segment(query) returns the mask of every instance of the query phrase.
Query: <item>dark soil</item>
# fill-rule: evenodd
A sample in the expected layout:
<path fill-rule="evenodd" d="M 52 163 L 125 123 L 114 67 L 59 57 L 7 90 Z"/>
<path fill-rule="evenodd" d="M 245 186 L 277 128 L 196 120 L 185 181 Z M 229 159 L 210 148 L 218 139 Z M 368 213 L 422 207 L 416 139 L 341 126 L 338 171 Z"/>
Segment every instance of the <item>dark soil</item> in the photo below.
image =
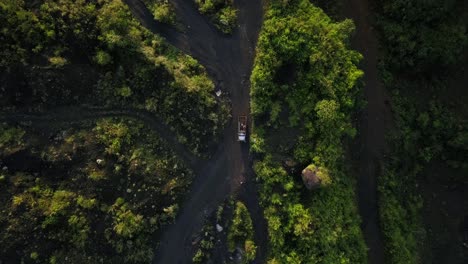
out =
<path fill-rule="evenodd" d="M 267 235 L 265 221 L 259 208 L 257 193 L 250 168 L 249 148 L 247 144 L 243 144 L 236 141 L 237 125 L 237 116 L 242 115 L 249 115 L 250 109 L 249 77 L 253 63 L 256 40 L 262 23 L 262 1 L 240 0 L 235 2 L 236 7 L 239 11 L 239 26 L 231 36 L 223 35 L 204 17 L 199 14 L 193 1 L 177 0 L 173 1 L 178 18 L 186 27 L 182 33 L 154 20 L 151 14 L 139 0 L 127 0 L 126 2 L 134 14 L 145 27 L 163 36 L 173 45 L 197 59 L 206 69 L 211 78 L 215 81 L 217 88 L 229 94 L 232 105 L 232 114 L 233 118 L 224 131 L 224 137 L 212 159 L 201 164 L 196 171 L 197 177 L 174 224 L 168 228 L 161 238 L 159 247 L 156 253 L 155 263 L 190 263 L 191 257 L 191 244 L 192 236 L 201 229 L 205 218 L 231 193 L 241 192 L 243 199 L 252 215 L 253 221 L 256 225 L 256 242 L 258 250 L 256 263 L 265 263 Z M 247 183 L 240 186 L 243 177 Z"/>
<path fill-rule="evenodd" d="M 426 237 L 424 247 L 422 253 L 422 262 L 430 264 L 435 263 L 465 264 L 468 263 L 468 182 L 466 173 L 459 169 L 450 168 L 445 162 L 438 161 L 434 161 L 421 173 L 421 177 L 418 181 L 424 202 L 423 214 L 422 218 L 426 232 Z M 468 81 L 468 65 L 465 63 L 468 58 L 468 51 L 466 51 L 461 65 L 456 65 L 450 69 L 451 77 L 448 76 L 447 87 L 441 90 L 436 90 L 430 94 L 419 95 L 419 100 L 424 100 L 428 101 L 434 98 L 440 99 L 442 103 L 462 119 L 467 120 L 468 116 L 468 92 L 466 88 Z"/>
<path fill-rule="evenodd" d="M 425 170 L 423 179 L 420 187 L 424 201 L 423 219 L 426 231 L 426 243 L 423 255 L 422 262 L 430 264 L 435 263 L 465 264 L 468 260 L 468 199 L 467 184 L 454 183 L 452 179 L 457 173 L 459 178 L 466 177 L 463 173 L 458 170 L 450 169 L 443 163 L 433 163 Z"/>
<path fill-rule="evenodd" d="M 41 108 L 47 108 L 75 104 L 81 102 L 91 94 L 92 90 L 97 82 L 98 77 L 98 73 L 94 71 L 90 64 L 68 64 L 59 69 L 50 67 L 17 65 L 0 74 L 0 89 L 5 90 L 0 97 L 1 109 L 11 108 L 20 109 L 31 109 L 32 106 L 37 106 Z"/>
<path fill-rule="evenodd" d="M 364 98 L 367 102 L 367 104 L 360 114 L 358 124 L 359 136 L 358 134 L 356 145 L 353 150 L 353 155 L 356 162 L 358 177 L 358 192 L 359 210 L 362 220 L 361 226 L 368 248 L 368 263 L 372 264 L 377 263 L 384 263 L 384 249 L 382 239 L 382 235 L 379 226 L 378 200 L 377 193 L 377 179 L 381 171 L 380 165 L 386 148 L 385 139 L 386 132 L 391 125 L 391 110 L 387 103 L 389 99 L 384 87 L 379 79 L 377 66 L 378 60 L 378 44 L 376 34 L 372 27 L 371 12 L 368 0 L 350 0 L 343 4 L 343 12 L 345 17 L 353 19 L 356 26 L 355 34 L 351 42 L 351 46 L 362 54 L 364 58 L 359 67 L 364 71 Z"/>
<path fill-rule="evenodd" d="M 126 0 L 133 13 L 145 27 L 167 38 L 170 43 L 199 60 L 205 67 L 218 88 L 229 95 L 232 105 L 232 119 L 225 129 L 223 139 L 210 161 L 202 161 L 184 148 L 161 120 L 146 112 L 133 109 L 108 109 L 72 107 L 55 108 L 47 112 L 32 112 L 26 105 L 13 105 L 17 108 L 22 108 L 29 112 L 5 113 L 0 116 L 0 121 L 27 123 L 50 132 L 58 123 L 71 125 L 76 122 L 82 122 L 104 117 L 117 117 L 124 116 L 141 120 L 168 142 L 177 154 L 193 168 L 198 176 L 194 181 L 192 188 L 185 201 L 174 224 L 161 237 L 161 243 L 156 253 L 155 263 L 189 263 L 192 257 L 190 248 L 192 236 L 200 229 L 206 216 L 216 208 L 229 194 L 240 192 L 252 215 L 256 228 L 255 241 L 258 247 L 257 263 L 263 263 L 266 256 L 267 235 L 266 224 L 259 207 L 257 193 L 250 162 L 249 147 L 236 141 L 237 125 L 237 115 L 249 115 L 250 109 L 249 77 L 253 63 L 256 40 L 262 23 L 262 1 L 239 0 L 235 4 L 239 11 L 239 26 L 231 36 L 222 35 L 203 17 L 197 11 L 193 1 L 175 0 L 174 4 L 179 18 L 186 27 L 182 33 L 166 25 L 154 21 L 152 15 L 139 0 Z M 69 76 L 70 73 L 81 75 L 81 69 L 67 69 L 73 65 L 65 67 L 59 76 L 49 76 L 44 81 L 44 85 L 50 80 L 54 81 L 53 85 L 57 87 L 57 98 L 68 98 L 79 102 L 80 96 L 73 93 L 75 88 L 60 90 L 67 85 L 61 80 L 82 80 L 81 76 Z M 6 93 L 7 97 L 0 100 L 8 102 L 27 102 L 34 93 L 27 87 L 36 87 L 20 80 L 26 78 L 13 74 L 14 78 L 6 81 L 1 74 L 1 81 L 14 82 L 12 86 L 26 89 L 19 94 L 14 91 Z M 71 105 L 71 100 L 60 103 L 51 101 L 52 105 Z M 78 88 L 87 87 L 91 89 L 92 85 L 75 82 Z M 86 89 L 76 89 L 86 94 Z M 20 96 L 19 100 L 13 98 Z"/>
<path fill-rule="evenodd" d="M 152 114 L 148 112 L 136 109 L 112 109 L 96 108 L 74 107 L 65 107 L 61 108 L 56 108 L 49 111 L 33 113 L 23 113 L 19 112 L 15 113 L 8 113 L 0 114 L 0 121 L 33 123 L 33 125 L 43 130 L 54 131 L 54 128 L 62 126 L 63 124 L 82 123 L 85 121 L 89 121 L 109 117 L 127 117 L 137 119 L 145 123 L 148 127 L 154 131 L 165 141 L 169 144 L 174 152 L 191 167 L 195 167 L 198 162 L 198 158 L 188 151 L 182 144 L 178 142 L 169 128 L 160 120 Z"/>

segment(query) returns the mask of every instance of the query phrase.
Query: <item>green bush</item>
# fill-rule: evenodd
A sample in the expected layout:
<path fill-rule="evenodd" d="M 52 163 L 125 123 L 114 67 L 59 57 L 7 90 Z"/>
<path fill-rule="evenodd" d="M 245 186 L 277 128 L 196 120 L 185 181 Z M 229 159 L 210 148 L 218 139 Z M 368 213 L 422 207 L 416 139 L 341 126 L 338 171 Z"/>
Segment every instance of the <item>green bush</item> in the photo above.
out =
<path fill-rule="evenodd" d="M 253 140 L 252 150 L 259 154 L 254 164 L 254 170 L 261 184 L 260 198 L 268 225 L 270 244 L 268 263 L 366 263 L 366 246 L 359 225 L 360 221 L 355 201 L 354 180 L 343 167 L 344 139 L 354 137 L 355 131 L 351 124 L 351 116 L 356 109 L 357 83 L 363 72 L 356 67 L 362 55 L 347 48 L 349 37 L 354 27 L 349 19 L 335 24 L 324 12 L 307 1 L 292 1 L 271 1 L 268 5 L 263 27 L 258 40 L 257 53 L 251 78 L 251 107 L 255 125 L 251 136 Z M 288 159 L 304 165 L 311 164 L 326 169 L 327 188 L 309 192 L 303 186 L 299 175 L 287 172 L 283 165 Z"/>
<path fill-rule="evenodd" d="M 167 44 L 163 38 L 152 33 L 141 25 L 132 15 L 128 6 L 120 0 L 88 1 L 83 0 L 75 1 L 68 0 L 52 1 L 41 0 L 31 4 L 26 4 L 22 1 L 0 1 L 0 18 L 7 23 L 5 28 L 12 28 L 1 32 L 1 66 L 7 79 L 25 78 L 25 87 L 18 91 L 15 82 L 3 82 L 0 91 L 0 104 L 5 111 L 18 108 L 41 109 L 54 108 L 58 106 L 82 104 L 116 108 L 134 108 L 145 109 L 157 115 L 181 138 L 192 138 L 185 143 L 193 153 L 201 156 L 207 154 L 208 146 L 218 139 L 229 117 L 229 107 L 224 99 L 217 99 L 213 91 L 214 87 L 205 70 L 197 61 Z M 172 7 L 167 1 L 153 0 L 146 4 L 158 6 L 158 14 L 173 16 Z M 50 58 L 51 67 L 43 67 L 40 57 Z M 27 102 L 26 106 L 18 102 Z"/>
<path fill-rule="evenodd" d="M 450 144 L 452 139 L 468 131 L 467 122 L 459 118 L 442 105 L 434 101 L 424 104 L 424 108 L 416 104 L 411 97 L 404 97 L 395 92 L 393 96 L 393 105 L 396 127 L 389 138 L 392 148 L 391 158 L 385 162 L 382 174 L 379 179 L 379 201 L 381 225 L 386 245 L 386 252 L 389 263 L 420 263 L 422 250 L 427 233 L 423 225 L 422 212 L 423 205 L 422 190 L 418 189 L 418 182 L 422 177 L 421 173 L 429 162 L 440 160 L 444 160 L 450 165 L 452 160 L 457 164 L 465 164 L 457 168 L 466 170 L 466 162 L 460 158 L 468 153 L 466 145 L 454 146 Z M 455 184 L 466 184 L 466 179 L 446 179 Z"/>
<path fill-rule="evenodd" d="M 11 168 L 1 174 L 5 178 L 1 183 L 0 201 L 6 201 L 0 204 L 0 222 L 4 227 L 0 232 L 0 256 L 9 256 L 10 260 L 16 262 L 27 262 L 34 258 L 36 263 L 71 263 L 105 262 L 146 263 L 151 261 L 156 243 L 153 239 L 157 231 L 174 219 L 182 194 L 186 192 L 192 174 L 179 159 L 175 157 L 166 144 L 140 123 L 132 120 L 106 119 L 96 122 L 94 129 L 63 128 L 63 138 L 54 139 L 53 144 L 49 144 L 50 135 L 43 135 L 27 128 L 17 128 L 2 124 L 2 131 L 23 131 L 14 133 L 21 138 L 21 147 L 16 146 L 16 140 L 6 140 L 0 147 L 0 160 L 11 160 L 14 155 L 29 153 L 28 160 L 42 160 L 48 165 L 37 167 L 34 163 L 24 162 L 24 168 L 16 169 Z M 99 172 L 99 181 L 87 176 Z M 97 164 L 96 159 L 106 160 Z M 113 169 L 119 167 L 118 171 Z"/>
<path fill-rule="evenodd" d="M 252 221 L 248 210 L 245 205 L 241 201 L 236 201 L 233 217 L 229 227 L 229 230 L 227 235 L 228 245 L 229 250 L 233 253 L 236 247 L 241 247 L 245 252 L 245 258 L 243 259 L 243 263 L 248 263 L 255 259 L 256 253 L 256 247 L 253 241 L 254 233 Z"/>
<path fill-rule="evenodd" d="M 165 0 L 145 0 L 143 1 L 147 6 L 150 10 L 151 10 L 154 17 L 157 21 L 171 25 L 176 25 L 177 19 L 175 10 L 173 5 L 171 1 Z"/>
<path fill-rule="evenodd" d="M 226 34 L 230 34 L 235 28 L 237 24 L 237 10 L 233 6 L 232 0 L 195 0 L 195 2 L 198 6 L 201 13 L 209 16 L 211 20 L 217 28 Z"/>
<path fill-rule="evenodd" d="M 446 66 L 453 64 L 459 60 L 462 54 L 464 48 L 468 42 L 468 36 L 466 33 L 466 23 L 463 21 L 464 17 L 461 13 L 464 9 L 458 7 L 463 6 L 462 1 L 451 1 L 435 0 L 429 1 L 419 0 L 410 2 L 402 0 L 393 1 L 383 0 L 379 0 L 377 6 L 379 15 L 377 24 L 382 35 L 382 42 L 388 56 L 383 57 L 387 66 L 392 69 L 400 72 L 408 71 L 414 74 L 422 73 L 428 71 L 436 70 L 435 67 Z"/>
<path fill-rule="evenodd" d="M 460 135 L 466 134 L 467 128 L 466 119 L 459 117 L 453 110 L 461 107 L 443 105 L 439 98 L 451 93 L 447 80 L 447 74 L 450 68 L 457 68 L 463 57 L 462 53 L 468 44 L 468 36 L 466 32 L 466 10 L 460 7 L 465 5 L 460 1 L 395 1 L 379 0 L 377 7 L 377 27 L 380 32 L 384 54 L 381 67 L 381 75 L 386 87 L 392 94 L 392 107 L 395 123 L 395 127 L 388 139 L 392 148 L 389 159 L 385 161 L 382 175 L 379 179 L 379 212 L 388 263 L 394 264 L 407 263 L 421 263 L 427 254 L 423 252 L 428 232 L 424 228 L 422 216 L 423 200 L 418 182 L 424 177 L 421 173 L 426 167 L 428 163 L 444 161 L 450 166 L 466 171 L 467 163 L 459 158 L 467 154 L 466 142 L 458 145 L 450 144 Z M 454 184 L 466 184 L 466 179 L 447 179 Z"/>
<path fill-rule="evenodd" d="M 0 149 L 2 149 L 6 152 L 12 151 L 13 149 L 18 147 L 22 145 L 24 134 L 25 136 L 25 132 L 23 129 L 15 127 L 10 127 L 3 124 L 0 124 Z"/>

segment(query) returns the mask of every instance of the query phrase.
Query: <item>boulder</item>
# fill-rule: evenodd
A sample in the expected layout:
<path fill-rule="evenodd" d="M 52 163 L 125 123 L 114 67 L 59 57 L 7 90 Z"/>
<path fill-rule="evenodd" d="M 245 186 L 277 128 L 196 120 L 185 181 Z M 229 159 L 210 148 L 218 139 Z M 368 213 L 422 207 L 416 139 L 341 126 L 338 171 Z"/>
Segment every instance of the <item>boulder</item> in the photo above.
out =
<path fill-rule="evenodd" d="M 307 189 L 311 190 L 319 188 L 330 183 L 330 179 L 327 170 L 323 168 L 315 166 L 316 165 L 311 164 L 302 171 L 302 178 L 303 182 Z"/>

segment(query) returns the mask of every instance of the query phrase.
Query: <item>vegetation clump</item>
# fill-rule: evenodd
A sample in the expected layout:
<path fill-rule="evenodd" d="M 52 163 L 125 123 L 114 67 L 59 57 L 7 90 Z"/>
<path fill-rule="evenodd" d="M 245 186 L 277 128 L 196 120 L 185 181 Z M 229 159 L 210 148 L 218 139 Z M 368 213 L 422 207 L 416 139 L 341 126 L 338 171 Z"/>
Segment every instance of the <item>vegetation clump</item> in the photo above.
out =
<path fill-rule="evenodd" d="M 188 146 L 192 152 L 198 155 L 207 155 L 209 147 L 219 136 L 228 119 L 229 113 L 227 102 L 214 96 L 214 83 L 209 79 L 205 70 L 196 60 L 170 46 L 160 37 L 151 33 L 134 19 L 127 5 L 120 0 L 62 1 L 44 0 L 33 2 L 0 0 L 0 19 L 5 22 L 0 33 L 0 73 L 0 79 L 5 80 L 0 83 L 0 103 L 2 110 L 42 110 L 62 106 L 79 105 L 83 104 L 104 107 L 114 107 L 144 109 L 159 116 L 174 132 L 180 141 Z"/>
<path fill-rule="evenodd" d="M 210 259 L 212 255 L 212 250 L 214 249 L 215 245 L 215 241 L 214 241 L 216 236 L 214 226 L 210 223 L 205 223 L 201 231 L 201 237 L 199 242 L 199 246 L 194 255 L 192 259 L 193 263 L 203 263 Z"/>
<path fill-rule="evenodd" d="M 458 230 L 465 213 L 453 211 L 435 221 L 424 215 L 424 211 L 433 211 L 432 204 L 443 188 L 449 188 L 454 201 L 457 189 L 468 184 L 466 176 L 468 165 L 464 159 L 468 154 L 468 127 L 465 108 L 466 93 L 455 98 L 452 93 L 459 88 L 449 80 L 456 78 L 466 59 L 462 52 L 468 47 L 468 37 L 466 29 L 467 14 L 463 1 L 417 1 L 413 2 L 380 0 L 377 11 L 377 25 L 381 35 L 384 54 L 382 60 L 381 74 L 386 88 L 390 91 L 395 126 L 388 138 L 392 149 L 383 165 L 382 175 L 379 179 L 379 192 L 380 220 L 385 242 L 388 263 L 396 264 L 405 263 L 426 263 L 431 261 L 457 263 L 463 254 L 450 254 L 450 260 L 435 260 L 440 245 L 445 249 L 450 248 L 455 252 L 463 252 L 459 230 L 449 234 L 453 229 Z M 444 173 L 435 173 L 433 168 L 443 168 Z M 436 187 L 428 188 L 430 182 L 437 182 Z M 437 231 L 439 225 L 444 225 L 443 231 Z M 466 195 L 457 199 L 466 200 Z"/>
<path fill-rule="evenodd" d="M 355 182 L 343 165 L 343 144 L 346 138 L 352 138 L 356 132 L 351 123 L 351 116 L 357 107 L 358 82 L 363 73 L 356 67 L 362 56 L 358 53 L 348 49 L 348 39 L 355 26 L 350 20 L 335 23 L 321 10 L 305 0 L 290 1 L 272 1 L 268 4 L 264 23 L 257 46 L 257 54 L 251 79 L 251 106 L 255 128 L 252 133 L 252 149 L 257 155 L 254 165 L 255 172 L 261 183 L 260 196 L 268 226 L 270 244 L 269 263 L 366 263 L 366 246 L 359 226 L 360 222 L 355 202 Z M 310 163 L 320 168 L 327 168 L 328 187 L 309 193 L 302 184 L 300 173 L 287 172 L 282 163 L 291 159 L 305 167 Z"/>
<path fill-rule="evenodd" d="M 232 33 L 232 31 L 236 28 L 237 24 L 237 10 L 233 6 L 233 0 L 195 0 L 195 2 L 198 6 L 199 11 L 203 14 L 207 15 L 217 28 L 226 34 Z"/>
<path fill-rule="evenodd" d="M 253 242 L 254 234 L 252 220 L 248 211 L 245 205 L 241 202 L 237 201 L 235 205 L 232 221 L 230 225 L 229 230 L 227 235 L 228 247 L 230 252 L 234 252 L 237 248 L 241 248 L 244 254 L 243 258 L 242 263 L 248 263 L 255 259 L 256 253 L 256 247 L 254 241 Z"/>
<path fill-rule="evenodd" d="M 193 174 L 169 149 L 165 142 L 152 134 L 142 123 L 125 119 L 103 119 L 82 128 L 74 127 L 62 128 L 58 131 L 39 133 L 36 129 L 6 124 L 0 127 L 0 158 L 2 169 L 0 204 L 0 244 L 0 260 L 13 262 L 58 263 L 100 263 L 104 262 L 147 263 L 152 260 L 155 246 L 154 236 L 162 226 L 173 221 L 182 195 L 187 189 Z"/>
<path fill-rule="evenodd" d="M 177 22 L 177 19 L 174 6 L 173 5 L 170 0 L 145 0 L 143 1 L 152 13 L 155 19 L 156 20 L 160 22 L 175 26 Z"/>

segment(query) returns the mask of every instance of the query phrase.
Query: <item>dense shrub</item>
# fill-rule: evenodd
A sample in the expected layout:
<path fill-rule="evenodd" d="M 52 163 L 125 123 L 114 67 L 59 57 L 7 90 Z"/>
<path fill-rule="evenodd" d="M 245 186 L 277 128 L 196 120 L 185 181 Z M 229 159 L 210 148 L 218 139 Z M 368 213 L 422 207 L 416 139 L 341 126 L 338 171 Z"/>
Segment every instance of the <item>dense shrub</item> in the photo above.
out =
<path fill-rule="evenodd" d="M 242 249 L 246 253 L 243 259 L 243 263 L 248 263 L 255 259 L 256 253 L 256 247 L 253 241 L 254 232 L 253 227 L 252 220 L 248 211 L 245 205 L 241 201 L 236 201 L 233 217 L 230 225 L 227 237 L 229 250 L 233 253 L 237 246 Z"/>
<path fill-rule="evenodd" d="M 379 191 L 380 219 L 386 245 L 387 261 L 392 264 L 424 262 L 423 252 L 428 232 L 423 225 L 422 210 L 424 203 L 420 181 L 424 180 L 423 172 L 430 162 L 444 163 L 466 174 L 468 165 L 462 157 L 468 155 L 466 138 L 468 128 L 466 119 L 457 113 L 462 106 L 446 105 L 438 98 L 440 94 L 450 94 L 452 87 L 448 86 L 449 69 L 457 67 L 464 57 L 462 52 L 467 48 L 468 40 L 466 25 L 466 8 L 459 8 L 467 5 L 460 1 L 394 1 L 380 0 L 377 6 L 377 26 L 380 31 L 384 53 L 381 74 L 385 84 L 392 94 L 392 108 L 394 115 L 395 127 L 388 138 L 392 149 L 388 159 L 384 164 L 383 172 L 379 180 Z M 463 186 L 467 184 L 467 178 L 446 178 L 447 182 L 454 186 Z"/>
<path fill-rule="evenodd" d="M 423 178 L 422 172 L 428 163 L 443 160 L 450 166 L 468 173 L 468 164 L 462 157 L 468 155 L 468 144 L 463 140 L 456 144 L 451 144 L 456 140 L 465 137 L 468 132 L 468 123 L 434 100 L 423 106 L 415 103 L 413 98 L 400 96 L 395 90 L 393 97 L 393 105 L 395 122 L 396 126 L 393 132 L 389 137 L 392 147 L 391 157 L 385 162 L 382 175 L 379 180 L 380 210 L 381 224 L 385 240 L 389 263 L 420 263 L 422 259 L 421 254 L 427 232 L 422 224 L 421 211 L 423 204 L 422 191 L 418 182 Z M 455 185 L 464 185 L 468 183 L 466 178 L 447 178 L 448 181 Z"/>
<path fill-rule="evenodd" d="M 160 22 L 172 25 L 176 25 L 177 19 L 175 9 L 171 1 L 165 0 L 145 0 L 143 1 L 152 13 L 155 19 Z"/>
<path fill-rule="evenodd" d="M 377 6 L 380 14 L 378 17 L 378 24 L 382 37 L 382 42 L 387 54 L 384 59 L 389 68 L 403 72 L 408 71 L 415 74 L 422 73 L 429 71 L 439 71 L 441 66 L 447 66 L 457 62 L 468 40 L 467 33 L 467 24 L 463 21 L 464 17 L 461 13 L 464 9 L 459 7 L 464 6 L 463 1 L 451 1 L 435 0 L 427 1 L 423 0 L 411 1 L 400 0 L 396 1 L 379 0 Z"/>
<path fill-rule="evenodd" d="M 226 102 L 216 99 L 214 92 L 214 85 L 208 77 L 204 68 L 194 59 L 182 53 L 166 43 L 161 37 L 154 35 L 144 28 L 133 18 L 129 9 L 121 0 L 89 1 L 79 1 L 63 0 L 59 1 L 43 0 L 30 3 L 20 1 L 0 0 L 0 19 L 6 21 L 0 34 L 1 69 L 0 100 L 3 109 L 12 109 L 25 108 L 36 110 L 66 105 L 89 104 L 100 106 L 136 108 L 146 109 L 156 114 L 172 128 L 180 141 L 187 145 L 196 154 L 206 153 L 209 144 L 217 139 L 227 120 L 229 111 Z M 154 1 L 154 5 L 169 4 L 165 2 Z"/>
<path fill-rule="evenodd" d="M 200 13 L 207 15 L 218 29 L 227 34 L 231 33 L 235 28 L 237 24 L 237 10 L 233 6 L 233 0 L 195 0 L 195 2 L 198 6 Z"/>
<path fill-rule="evenodd" d="M 343 143 L 346 136 L 351 137 L 356 133 L 349 119 L 356 107 L 357 81 L 363 74 L 356 66 L 361 58 L 360 54 L 347 48 L 348 38 L 354 27 L 350 20 L 335 23 L 321 10 L 307 1 L 298 0 L 294 1 L 270 1 L 257 47 L 257 55 L 252 76 L 251 105 L 254 121 L 251 150 L 258 154 L 254 167 L 255 172 L 261 183 L 260 196 L 268 226 L 270 242 L 269 263 L 367 263 L 365 244 L 359 226 L 359 218 L 355 204 L 354 179 L 346 173 L 343 164 Z M 326 168 L 329 178 L 325 187 L 312 193 L 305 190 L 297 170 L 282 165 L 291 160 L 304 167 L 310 164 Z"/>
<path fill-rule="evenodd" d="M 62 263 L 66 262 L 81 263 L 113 263 L 117 262 L 134 263 L 147 263 L 151 261 L 156 244 L 153 238 L 156 232 L 164 225 L 173 221 L 182 195 L 186 191 L 191 179 L 191 173 L 180 160 L 176 158 L 163 141 L 151 133 L 140 123 L 129 120 L 104 119 L 93 125 L 94 129 L 67 128 L 55 134 L 41 134 L 27 128 L 8 126 L 2 126 L 0 138 L 4 139 L 0 148 L 0 158 L 2 162 L 1 183 L 2 191 L 0 195 L 0 225 L 3 227 L 0 232 L 0 260 L 9 262 Z M 25 162 L 18 167 L 18 161 L 22 158 Z M 14 138 L 10 136 L 12 131 L 18 131 Z M 97 173 L 101 177 L 91 177 Z"/>

